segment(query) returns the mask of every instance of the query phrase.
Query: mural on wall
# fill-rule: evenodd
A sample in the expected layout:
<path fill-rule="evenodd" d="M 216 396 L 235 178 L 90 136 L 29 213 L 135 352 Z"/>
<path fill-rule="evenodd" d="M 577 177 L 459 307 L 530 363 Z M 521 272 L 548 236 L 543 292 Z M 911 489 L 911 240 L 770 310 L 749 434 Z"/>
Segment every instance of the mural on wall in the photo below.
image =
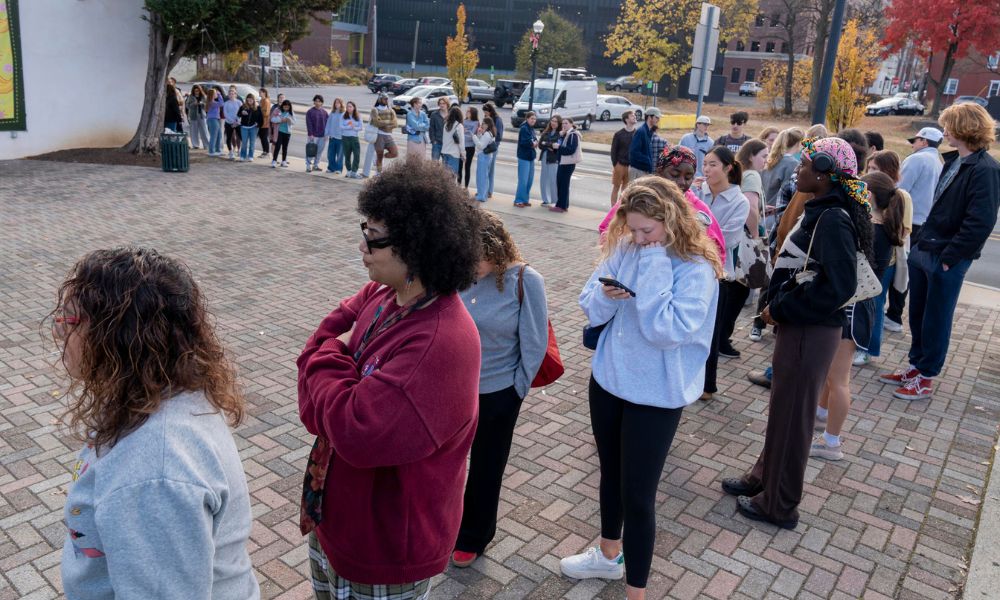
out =
<path fill-rule="evenodd" d="M 16 131 L 25 130 L 24 92 L 20 49 L 19 22 L 17 16 L 17 0 L 0 0 L 0 131 Z"/>

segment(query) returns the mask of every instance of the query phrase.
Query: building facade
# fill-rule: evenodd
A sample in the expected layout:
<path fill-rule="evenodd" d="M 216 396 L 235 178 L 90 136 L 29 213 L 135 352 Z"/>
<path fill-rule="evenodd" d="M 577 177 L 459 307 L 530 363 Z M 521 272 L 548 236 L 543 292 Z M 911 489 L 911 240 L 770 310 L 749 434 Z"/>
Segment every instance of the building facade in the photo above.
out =
<path fill-rule="evenodd" d="M 792 44 L 789 44 L 789 34 L 785 26 L 787 17 L 783 3 L 779 0 L 760 0 L 757 14 L 746 36 L 742 38 L 730 40 L 726 43 L 724 64 L 722 74 L 726 79 L 726 92 L 737 92 L 741 84 L 748 81 L 759 81 L 763 69 L 769 61 L 787 62 L 789 50 L 794 50 L 796 60 L 807 58 L 813 54 L 812 22 L 809 14 L 800 15 L 791 34 Z"/>
<path fill-rule="evenodd" d="M 1000 97 L 1000 48 L 988 57 L 974 52 L 969 56 L 957 61 L 947 82 L 944 82 L 944 106 L 950 105 L 958 96 L 977 96 L 988 99 L 995 97 Z M 936 55 L 932 55 L 928 62 L 928 73 L 936 75 L 941 74 L 942 60 Z M 926 101 L 930 105 L 937 92 L 935 84 L 928 79 Z"/>

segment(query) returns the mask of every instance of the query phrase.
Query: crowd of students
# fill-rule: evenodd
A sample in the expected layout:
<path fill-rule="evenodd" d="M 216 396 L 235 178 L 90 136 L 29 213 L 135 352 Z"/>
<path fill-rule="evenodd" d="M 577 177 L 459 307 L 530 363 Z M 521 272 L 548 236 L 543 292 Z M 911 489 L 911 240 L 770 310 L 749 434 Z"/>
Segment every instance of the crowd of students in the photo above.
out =
<path fill-rule="evenodd" d="M 707 149 L 667 145 L 657 151 L 635 145 L 655 143 L 657 114 L 649 114 L 628 144 L 629 175 L 619 171 L 624 152 L 611 153 L 622 190 L 601 226 L 601 257 L 578 297 L 588 323 L 583 342 L 594 350 L 589 387 L 590 420 L 599 459 L 600 544 L 560 560 L 561 573 L 571 578 L 625 579 L 628 600 L 644 599 L 656 541 L 656 496 L 663 468 L 685 406 L 713 398 L 718 357 L 740 357 L 732 341 L 735 320 L 754 288 L 760 288 L 757 341 L 766 325 L 774 328 L 773 364 L 764 378 L 771 390 L 764 449 L 748 473 L 721 480 L 722 490 L 737 497 L 736 511 L 748 519 L 795 529 L 808 458 L 842 459 L 841 433 L 850 407 L 851 362 L 879 355 L 877 324 L 888 294 L 884 285 L 909 272 L 910 366 L 880 376 L 905 400 L 927 399 L 944 364 L 959 288 L 996 222 L 1000 198 L 1000 164 L 988 154 L 995 123 L 978 104 L 947 108 L 937 129 L 925 127 L 911 141 L 919 154 L 945 140 L 956 149 L 937 168 L 879 149 L 880 137 L 851 130 L 767 131 L 755 140 L 740 131 L 746 120 L 735 115 L 728 143 Z M 312 585 L 317 598 L 427 599 L 432 578 L 448 566 L 469 567 L 495 539 L 500 491 L 520 406 L 553 353 L 543 276 L 526 263 L 503 221 L 472 203 L 455 163 L 479 155 L 477 179 L 488 190 L 486 150 L 499 136 L 494 118 L 442 105 L 438 119 L 407 118 L 408 145 L 430 144 L 443 161 L 423 160 L 423 147 L 364 186 L 358 196 L 360 258 L 371 280 L 322 319 L 297 360 L 299 417 L 314 441 L 303 475 L 299 528 L 307 540 Z M 260 597 L 246 546 L 251 527 L 250 499 L 236 446 L 225 423 L 238 424 L 246 411 L 233 368 L 213 329 L 196 279 L 182 263 L 149 249 L 130 247 L 85 254 L 60 287 L 51 323 L 71 385 L 68 419 L 84 444 L 67 498 L 63 585 L 69 596 Z M 530 182 L 538 149 L 561 156 L 576 139 L 565 120 L 536 136 L 530 122 L 518 132 L 519 169 Z M 261 107 L 245 99 L 238 109 L 241 148 L 252 145 Z M 344 122 L 356 119 L 356 107 L 335 101 L 344 149 Z M 337 128 L 314 113 L 309 143 Z M 389 136 L 371 143 L 381 159 L 395 153 Z M 560 182 L 561 162 L 555 169 L 555 207 L 566 198 Z M 908 173 L 912 163 L 937 174 L 928 181 Z M 922 180 L 929 190 L 902 190 L 900 181 Z M 382 124 L 381 99 L 370 117 Z M 911 213 L 925 215 L 918 231 Z"/>

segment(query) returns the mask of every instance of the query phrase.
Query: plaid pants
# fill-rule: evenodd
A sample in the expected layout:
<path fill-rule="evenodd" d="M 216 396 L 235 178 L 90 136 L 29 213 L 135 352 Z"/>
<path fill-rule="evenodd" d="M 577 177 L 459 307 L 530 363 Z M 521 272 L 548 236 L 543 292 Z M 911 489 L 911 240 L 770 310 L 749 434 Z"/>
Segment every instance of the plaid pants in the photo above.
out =
<path fill-rule="evenodd" d="M 354 583 L 337 575 L 331 568 L 316 536 L 315 532 L 311 532 L 308 537 L 310 567 L 313 589 L 317 600 L 427 600 L 430 595 L 431 580 L 427 579 L 411 583 L 401 584 L 366 584 Z"/>

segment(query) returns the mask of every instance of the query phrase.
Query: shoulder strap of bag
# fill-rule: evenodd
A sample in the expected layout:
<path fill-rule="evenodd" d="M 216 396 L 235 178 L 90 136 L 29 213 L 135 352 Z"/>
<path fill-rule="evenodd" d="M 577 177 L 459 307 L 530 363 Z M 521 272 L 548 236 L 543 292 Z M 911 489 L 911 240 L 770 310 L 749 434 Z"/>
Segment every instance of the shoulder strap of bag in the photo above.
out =
<path fill-rule="evenodd" d="M 521 265 L 518 274 L 518 295 L 519 305 L 523 305 L 523 277 L 525 270 L 528 265 L 529 264 L 525 263 Z"/>
<path fill-rule="evenodd" d="M 807 249 L 807 253 L 805 258 L 805 262 L 802 269 L 806 269 L 808 266 L 808 261 L 811 254 L 811 250 L 818 228 L 820 221 L 827 211 L 824 211 L 817 219 L 816 223 L 814 226 Z"/>

